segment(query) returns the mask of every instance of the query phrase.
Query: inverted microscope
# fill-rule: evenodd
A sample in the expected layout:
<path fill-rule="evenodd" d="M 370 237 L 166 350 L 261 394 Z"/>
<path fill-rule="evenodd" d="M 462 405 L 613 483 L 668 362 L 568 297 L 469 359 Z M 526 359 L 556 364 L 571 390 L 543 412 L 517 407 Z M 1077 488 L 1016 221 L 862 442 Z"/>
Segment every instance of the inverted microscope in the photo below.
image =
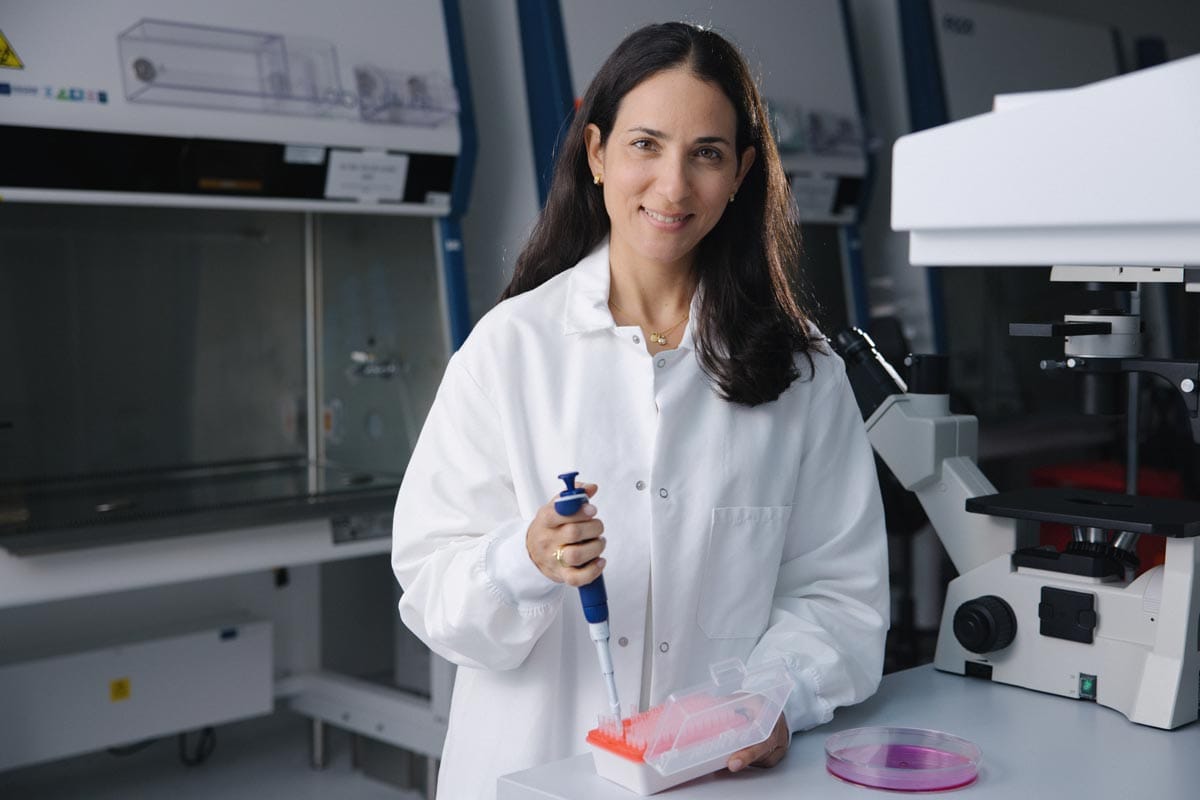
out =
<path fill-rule="evenodd" d="M 1115 413 L 1114 399 L 1129 387 L 1126 494 L 1069 488 L 1028 488 L 998 493 L 977 466 L 978 421 L 950 412 L 944 359 L 912 356 L 907 383 L 886 363 L 862 332 L 845 332 L 836 344 L 847 364 L 872 445 L 903 486 L 918 497 L 959 575 L 949 583 L 934 659 L 936 669 L 1097 703 L 1115 709 L 1136 723 L 1170 730 L 1197 720 L 1200 689 L 1200 503 L 1136 495 L 1136 375 L 1170 382 L 1186 408 L 1193 440 L 1200 443 L 1200 362 L 1142 357 L 1141 319 L 1134 302 L 1126 310 L 1069 315 L 1053 323 L 1013 324 L 1010 335 L 1063 337 L 1063 358 L 1042 362 L 1045 371 L 1080 376 L 1086 412 Z M 893 228 L 910 232 L 911 263 L 926 266 L 1053 266 L 1050 277 L 1136 292 L 1139 282 L 1175 282 L 1200 289 L 1200 233 L 1200 159 L 1193 135 L 1200 118 L 1200 56 L 1074 89 L 997 102 L 998 111 L 900 138 L 894 154 Z M 1138 574 L 1136 539 L 1144 535 L 1165 537 L 1165 562 Z M 1064 550 L 1036 544 L 1040 523 L 1064 523 L 1074 531 Z M 1146 131 L 1154 133 L 1154 147 L 1144 146 Z"/>

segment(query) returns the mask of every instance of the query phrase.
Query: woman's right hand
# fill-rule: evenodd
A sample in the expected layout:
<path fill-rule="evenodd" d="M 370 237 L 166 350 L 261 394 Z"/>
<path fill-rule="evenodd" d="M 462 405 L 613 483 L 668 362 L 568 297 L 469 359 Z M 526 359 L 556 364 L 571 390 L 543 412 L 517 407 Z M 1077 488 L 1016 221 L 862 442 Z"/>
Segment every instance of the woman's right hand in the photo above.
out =
<path fill-rule="evenodd" d="M 595 517 L 598 509 L 589 502 L 584 504 L 573 516 L 564 517 L 555 510 L 554 503 L 555 498 L 539 509 L 526 533 L 526 547 L 531 559 L 541 572 L 553 581 L 578 587 L 589 584 L 600 575 L 606 563 L 600 556 L 607 543 L 601 535 L 604 529 L 603 523 Z M 594 496 L 598 488 L 596 484 L 579 483 L 578 487 L 583 489 L 589 498 Z"/>

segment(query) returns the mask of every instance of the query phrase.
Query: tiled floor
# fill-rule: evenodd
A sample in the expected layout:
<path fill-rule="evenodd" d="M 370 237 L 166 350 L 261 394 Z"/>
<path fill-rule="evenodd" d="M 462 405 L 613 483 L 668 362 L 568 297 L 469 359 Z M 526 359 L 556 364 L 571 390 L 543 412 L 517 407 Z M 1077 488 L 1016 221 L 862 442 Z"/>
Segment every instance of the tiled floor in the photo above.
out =
<path fill-rule="evenodd" d="M 0 773 L 0 797 L 4 800 L 66 800 L 193 800 L 213 798 L 224 800 L 263 800 L 274 797 L 301 800 L 332 798 L 339 800 L 422 800 L 420 793 L 400 790 L 351 768 L 349 735 L 331 730 L 327 752 L 328 767 L 319 772 L 309 766 L 307 721 L 296 715 L 282 711 L 271 717 L 218 727 L 216 747 L 207 763 L 189 768 L 179 761 L 177 737 L 165 738 L 130 756 L 115 756 L 103 752 Z"/>

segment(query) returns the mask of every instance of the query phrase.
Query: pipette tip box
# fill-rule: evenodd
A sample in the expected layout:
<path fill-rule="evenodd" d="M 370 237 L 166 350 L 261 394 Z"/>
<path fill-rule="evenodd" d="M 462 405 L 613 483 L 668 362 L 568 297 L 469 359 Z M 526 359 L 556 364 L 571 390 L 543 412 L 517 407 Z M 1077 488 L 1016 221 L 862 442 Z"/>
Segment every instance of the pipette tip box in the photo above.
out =
<path fill-rule="evenodd" d="M 600 724 L 587 735 L 599 775 L 641 795 L 650 795 L 725 767 L 729 757 L 735 752 L 765 740 L 770 735 L 793 687 L 792 679 L 781 661 L 748 670 L 739 659 L 731 659 L 711 666 L 712 681 L 670 695 L 665 702 L 642 713 L 618 720 L 615 716 L 600 718 Z"/>

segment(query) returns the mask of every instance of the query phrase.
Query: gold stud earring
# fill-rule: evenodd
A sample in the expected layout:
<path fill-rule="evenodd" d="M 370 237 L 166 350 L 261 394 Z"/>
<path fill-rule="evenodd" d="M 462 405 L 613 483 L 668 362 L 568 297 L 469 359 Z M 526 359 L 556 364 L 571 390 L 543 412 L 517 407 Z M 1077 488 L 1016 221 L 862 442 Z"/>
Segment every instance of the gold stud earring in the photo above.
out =
<path fill-rule="evenodd" d="M 596 173 L 593 177 L 593 181 L 594 185 L 603 185 L 603 178 L 600 173 Z"/>
<path fill-rule="evenodd" d="M 730 194 L 729 199 L 729 203 L 731 204 L 735 201 L 736 192 Z"/>

